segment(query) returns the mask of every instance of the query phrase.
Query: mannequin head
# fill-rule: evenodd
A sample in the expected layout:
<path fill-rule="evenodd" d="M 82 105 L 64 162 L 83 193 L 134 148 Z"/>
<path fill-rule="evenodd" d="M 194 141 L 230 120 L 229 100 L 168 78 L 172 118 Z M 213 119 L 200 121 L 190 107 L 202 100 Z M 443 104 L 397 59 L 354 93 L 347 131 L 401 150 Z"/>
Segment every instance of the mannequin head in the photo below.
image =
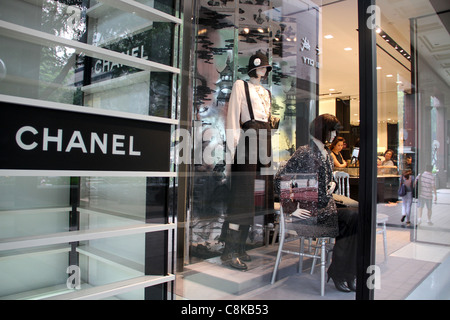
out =
<path fill-rule="evenodd" d="M 272 68 L 269 63 L 269 61 L 266 55 L 259 51 L 256 54 L 250 57 L 248 67 L 248 75 L 252 78 L 265 78 L 267 75 L 272 69 Z"/>
<path fill-rule="evenodd" d="M 341 125 L 338 119 L 334 115 L 328 114 L 322 114 L 313 120 L 310 125 L 310 132 L 311 136 L 312 136 L 320 141 L 325 144 L 328 142 L 331 142 L 332 132 L 334 131 L 335 137 L 339 132 Z"/>
<path fill-rule="evenodd" d="M 265 78 L 268 73 L 267 68 L 258 68 L 254 71 L 256 71 L 256 74 L 258 78 Z"/>

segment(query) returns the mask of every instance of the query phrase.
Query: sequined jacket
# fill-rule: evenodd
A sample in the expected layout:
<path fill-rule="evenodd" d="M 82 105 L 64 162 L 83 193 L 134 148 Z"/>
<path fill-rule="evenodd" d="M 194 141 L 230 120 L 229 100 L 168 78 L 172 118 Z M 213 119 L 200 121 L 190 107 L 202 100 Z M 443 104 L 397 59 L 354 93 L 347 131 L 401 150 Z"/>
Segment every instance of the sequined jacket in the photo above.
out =
<path fill-rule="evenodd" d="M 317 223 L 327 228 L 328 230 L 333 229 L 332 233 L 337 232 L 337 211 L 335 203 L 331 194 L 327 195 L 327 187 L 333 180 L 333 166 L 330 155 L 326 159 L 322 154 L 322 153 L 312 139 L 309 144 L 299 147 L 285 165 L 277 173 L 275 177 L 275 192 L 280 195 L 280 182 L 284 174 L 301 173 L 317 173 L 318 181 L 318 210 Z M 318 234 L 322 234 L 320 231 Z"/>

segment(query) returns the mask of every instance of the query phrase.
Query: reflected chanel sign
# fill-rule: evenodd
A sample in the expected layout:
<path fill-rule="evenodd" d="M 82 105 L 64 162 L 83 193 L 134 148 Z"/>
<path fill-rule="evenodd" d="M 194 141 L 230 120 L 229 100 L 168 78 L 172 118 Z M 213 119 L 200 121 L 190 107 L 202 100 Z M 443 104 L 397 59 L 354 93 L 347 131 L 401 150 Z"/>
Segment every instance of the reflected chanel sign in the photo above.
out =
<path fill-rule="evenodd" d="M 96 114 L 44 108 L 18 104 L 1 102 L 0 111 L 0 169 L 19 170 L 45 170 L 126 171 L 160 171 L 167 172 L 170 168 L 170 125 L 135 119 L 130 119 Z"/>

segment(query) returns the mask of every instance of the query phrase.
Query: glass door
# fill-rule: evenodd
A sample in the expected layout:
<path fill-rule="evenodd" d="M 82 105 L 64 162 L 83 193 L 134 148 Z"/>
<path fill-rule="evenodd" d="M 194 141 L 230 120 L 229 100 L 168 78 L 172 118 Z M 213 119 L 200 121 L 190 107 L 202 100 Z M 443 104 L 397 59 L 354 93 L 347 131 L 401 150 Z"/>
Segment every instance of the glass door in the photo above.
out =
<path fill-rule="evenodd" d="M 450 78 L 448 71 L 448 56 L 450 45 L 448 22 L 448 6 L 436 1 L 413 1 L 397 2 L 376 0 L 380 16 L 380 22 L 377 29 L 377 84 L 378 88 L 377 191 L 377 217 L 379 234 L 376 241 L 376 259 L 381 271 L 381 285 L 375 292 L 375 299 L 435 298 L 440 296 L 440 286 L 421 290 L 415 287 L 438 269 L 446 263 L 449 251 L 449 237 L 450 225 L 446 215 L 448 211 L 448 130 L 447 125 Z M 403 194 L 399 192 L 401 184 L 407 188 Z"/>

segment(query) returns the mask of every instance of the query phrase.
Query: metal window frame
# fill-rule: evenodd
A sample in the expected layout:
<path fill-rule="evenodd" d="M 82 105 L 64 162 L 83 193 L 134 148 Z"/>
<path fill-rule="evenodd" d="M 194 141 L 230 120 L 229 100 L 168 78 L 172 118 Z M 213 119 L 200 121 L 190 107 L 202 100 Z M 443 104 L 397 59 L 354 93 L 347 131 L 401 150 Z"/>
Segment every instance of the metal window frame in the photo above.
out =
<path fill-rule="evenodd" d="M 373 300 L 374 296 L 374 289 L 369 287 L 367 283 L 371 274 L 368 273 L 369 267 L 375 265 L 376 205 L 376 179 L 377 175 L 376 168 L 377 106 L 376 51 L 376 39 L 375 28 L 371 29 L 367 27 L 367 21 L 372 18 L 371 13 L 367 13 L 369 7 L 375 4 L 376 0 L 358 0 L 358 24 L 359 56 L 360 110 L 360 139 L 361 143 L 360 162 L 359 193 L 359 208 L 358 231 L 357 238 L 358 242 L 357 251 L 357 283 L 356 300 Z"/>

